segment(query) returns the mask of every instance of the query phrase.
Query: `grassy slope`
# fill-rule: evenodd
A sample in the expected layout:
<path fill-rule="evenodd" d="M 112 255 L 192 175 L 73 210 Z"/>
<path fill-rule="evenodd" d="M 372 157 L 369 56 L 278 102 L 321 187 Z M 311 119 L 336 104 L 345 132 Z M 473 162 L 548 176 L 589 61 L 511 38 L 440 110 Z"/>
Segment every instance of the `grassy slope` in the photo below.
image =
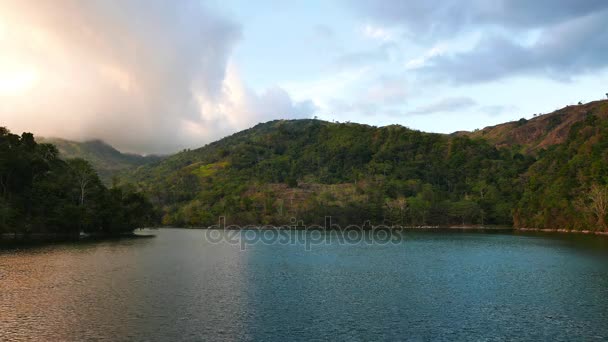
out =
<path fill-rule="evenodd" d="M 457 132 L 456 135 L 466 135 L 471 137 L 487 139 L 499 147 L 520 145 L 523 153 L 535 153 L 550 146 L 563 143 L 566 141 L 571 127 L 576 123 L 584 120 L 588 113 L 595 113 L 599 118 L 604 119 L 608 118 L 608 100 L 590 102 L 583 105 L 568 106 L 551 113 L 537 116 L 529 120 L 523 120 L 505 123 L 489 127 L 473 132 Z"/>

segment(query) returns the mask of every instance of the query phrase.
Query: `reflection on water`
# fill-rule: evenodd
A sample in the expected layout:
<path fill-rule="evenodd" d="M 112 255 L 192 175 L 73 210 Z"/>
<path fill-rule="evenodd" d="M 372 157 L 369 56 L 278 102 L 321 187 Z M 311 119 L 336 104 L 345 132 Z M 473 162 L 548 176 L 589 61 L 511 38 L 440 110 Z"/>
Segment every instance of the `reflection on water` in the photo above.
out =
<path fill-rule="evenodd" d="M 130 240 L 81 245 L 67 245 L 20 251 L 11 251 L 0 254 L 0 311 L 2 315 L 0 322 L 0 340 L 38 337 L 53 340 L 76 340 L 101 338 L 130 340 L 171 339 L 177 336 L 197 339 L 207 336 L 225 336 L 227 340 L 239 338 L 230 333 L 236 331 L 232 319 L 244 313 L 242 299 L 233 292 L 242 285 L 243 256 L 230 246 L 205 246 L 199 232 L 183 230 L 169 232 L 161 230 L 158 238 Z"/>
<path fill-rule="evenodd" d="M 254 244 L 242 250 L 238 244 L 212 244 L 204 240 L 204 231 L 180 230 L 158 230 L 155 238 L 0 251 L 0 340 L 72 340 L 95 339 L 118 340 L 308 340 L 315 338 L 338 340 L 417 340 L 440 339 L 450 340 L 493 339 L 503 336 L 509 339 L 583 340 L 608 338 L 608 249 L 605 239 L 595 237 L 445 233 L 404 233 L 397 244 L 342 245 L 337 243 L 315 245 L 309 250 L 298 245 Z"/>

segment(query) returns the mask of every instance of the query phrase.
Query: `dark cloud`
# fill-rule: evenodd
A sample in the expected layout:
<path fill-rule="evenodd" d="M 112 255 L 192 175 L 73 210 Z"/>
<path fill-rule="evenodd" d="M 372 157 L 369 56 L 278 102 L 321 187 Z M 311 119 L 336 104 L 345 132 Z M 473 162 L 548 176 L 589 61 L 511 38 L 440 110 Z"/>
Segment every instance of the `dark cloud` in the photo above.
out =
<path fill-rule="evenodd" d="M 545 0 L 536 1 L 522 0 L 433 0 L 425 1 L 391 0 L 367 1 L 355 1 L 355 6 L 363 15 L 383 24 L 398 26 L 406 30 L 408 38 L 429 45 L 442 41 L 458 38 L 473 32 L 483 33 L 481 40 L 471 50 L 462 52 L 446 51 L 427 60 L 424 67 L 417 70 L 423 76 L 431 77 L 433 81 L 446 80 L 456 83 L 469 83 L 490 81 L 515 75 L 528 75 L 541 76 L 566 81 L 578 75 L 608 66 L 608 0 L 565 0 L 561 1 Z"/>
<path fill-rule="evenodd" d="M 484 38 L 471 50 L 463 53 L 438 55 L 430 59 L 427 66 L 419 70 L 423 73 L 438 78 L 447 79 L 456 83 L 467 83 L 489 81 L 515 75 L 538 75 L 550 77 L 557 80 L 568 80 L 578 75 L 603 68 L 608 67 L 608 10 L 583 17 L 574 19 L 564 23 L 550 27 L 543 31 L 537 40 L 532 45 L 523 45 L 503 36 L 489 36 Z"/>
<path fill-rule="evenodd" d="M 354 0 L 354 6 L 361 14 L 379 22 L 403 26 L 415 37 L 432 35 L 439 36 L 446 36 L 458 34 L 462 31 L 482 25 L 494 25 L 513 29 L 517 28 L 521 29 L 538 28 L 594 13 L 608 8 L 608 3 L 604 0 L 539 0 L 535 1 L 525 0 L 428 0 L 424 1 L 410 0 L 378 0 L 374 1 L 360 0 Z"/>
<path fill-rule="evenodd" d="M 419 107 L 414 110 L 409 112 L 408 114 L 413 115 L 425 115 L 438 113 L 443 112 L 454 112 L 470 108 L 475 106 L 476 102 L 472 99 L 468 97 L 454 97 L 452 98 L 446 98 L 425 106 Z"/>

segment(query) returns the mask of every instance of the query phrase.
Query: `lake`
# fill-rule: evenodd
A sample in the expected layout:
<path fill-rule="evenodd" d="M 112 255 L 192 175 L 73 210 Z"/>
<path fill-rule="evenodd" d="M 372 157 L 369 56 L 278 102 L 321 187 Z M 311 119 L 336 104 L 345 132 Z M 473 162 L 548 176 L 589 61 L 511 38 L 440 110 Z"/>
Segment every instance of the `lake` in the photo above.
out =
<path fill-rule="evenodd" d="M 438 232 L 403 232 L 377 242 L 330 239 L 335 232 L 284 232 L 280 241 L 259 231 L 211 231 L 179 229 L 161 229 L 147 232 L 157 237 L 0 250 L 0 340 L 139 340 L 245 341 L 330 340 L 334 341 L 407 340 L 600 340 L 608 338 L 608 241 L 605 237 L 566 235 L 528 235 Z"/>

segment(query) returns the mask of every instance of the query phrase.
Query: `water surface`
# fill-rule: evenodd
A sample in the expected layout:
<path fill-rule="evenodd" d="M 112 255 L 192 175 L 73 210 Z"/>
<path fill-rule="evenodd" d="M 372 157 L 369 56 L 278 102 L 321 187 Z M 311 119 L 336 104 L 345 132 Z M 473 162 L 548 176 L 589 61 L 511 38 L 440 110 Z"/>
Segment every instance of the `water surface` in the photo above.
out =
<path fill-rule="evenodd" d="M 240 245 L 208 243 L 204 231 L 178 229 L 153 231 L 157 238 L 0 250 L 0 340 L 224 340 L 228 341 L 343 340 L 355 341 L 384 340 L 608 340 L 608 246 L 605 238 L 567 235 L 526 235 L 447 233 L 404 233 L 394 243 L 345 245 L 335 242 L 312 246 L 308 251 L 303 243 L 285 244 L 249 244 L 244 251 Z"/>

